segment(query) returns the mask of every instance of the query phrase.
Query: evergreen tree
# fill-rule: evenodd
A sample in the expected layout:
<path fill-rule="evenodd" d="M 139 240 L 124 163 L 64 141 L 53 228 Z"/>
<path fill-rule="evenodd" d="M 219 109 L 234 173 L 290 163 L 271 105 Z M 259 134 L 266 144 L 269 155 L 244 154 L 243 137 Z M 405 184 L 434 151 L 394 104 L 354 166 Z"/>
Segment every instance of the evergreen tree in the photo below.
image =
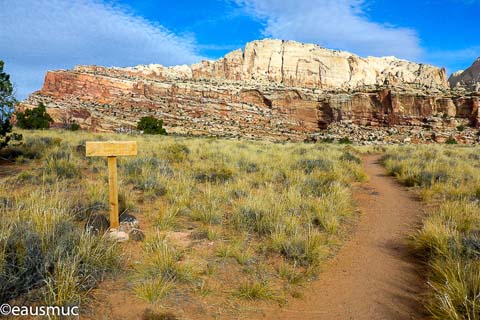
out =
<path fill-rule="evenodd" d="M 142 117 L 138 123 L 137 125 L 137 129 L 142 131 L 147 134 L 157 134 L 166 135 L 167 133 L 165 129 L 163 127 L 163 121 L 150 116 L 146 116 L 148 117 Z"/>
<path fill-rule="evenodd" d="M 23 112 L 17 112 L 16 114 L 17 122 L 17 126 L 24 129 L 48 129 L 53 120 L 50 116 L 46 111 L 46 107 L 43 103 L 39 103 L 38 107 L 31 109 L 27 109 Z"/>
<path fill-rule="evenodd" d="M 12 125 L 10 121 L 10 117 L 13 111 L 16 100 L 13 94 L 13 86 L 10 80 L 10 76 L 4 72 L 4 62 L 0 60 L 0 149 L 6 146 L 8 143 L 14 136 L 11 132 L 12 130 Z"/>

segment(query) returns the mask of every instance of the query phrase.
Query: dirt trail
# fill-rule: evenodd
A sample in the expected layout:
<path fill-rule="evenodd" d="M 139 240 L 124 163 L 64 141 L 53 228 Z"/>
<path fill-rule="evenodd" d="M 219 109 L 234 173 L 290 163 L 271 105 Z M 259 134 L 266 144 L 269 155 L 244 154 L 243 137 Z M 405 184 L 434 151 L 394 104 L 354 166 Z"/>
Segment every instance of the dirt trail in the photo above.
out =
<path fill-rule="evenodd" d="M 378 162 L 378 156 L 368 156 L 365 160 L 365 170 L 371 179 L 357 188 L 354 194 L 358 206 L 362 213 L 359 223 L 351 238 L 342 248 L 337 256 L 327 263 L 318 281 L 309 286 L 304 299 L 290 302 L 283 309 L 265 310 L 266 319 L 326 319 L 330 320 L 357 319 L 384 319 L 388 320 L 407 319 L 424 319 L 422 307 L 418 299 L 423 291 L 423 281 L 420 275 L 421 267 L 409 255 L 405 243 L 406 236 L 419 222 L 422 211 L 420 203 L 391 177 L 386 176 L 385 170 Z"/>

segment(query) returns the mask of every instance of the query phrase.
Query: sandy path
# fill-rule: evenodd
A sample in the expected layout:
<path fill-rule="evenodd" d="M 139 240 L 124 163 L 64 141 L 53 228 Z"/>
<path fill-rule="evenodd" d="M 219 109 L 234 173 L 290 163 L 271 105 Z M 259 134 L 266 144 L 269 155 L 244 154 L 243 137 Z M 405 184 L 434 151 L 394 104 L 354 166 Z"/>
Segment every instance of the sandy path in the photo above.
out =
<path fill-rule="evenodd" d="M 420 266 L 409 255 L 405 245 L 405 237 L 419 221 L 422 211 L 420 203 L 391 177 L 386 176 L 384 168 L 378 164 L 378 156 L 368 156 L 365 160 L 365 169 L 371 180 L 363 184 L 356 190 L 354 196 L 362 215 L 352 237 L 342 248 L 337 256 L 327 263 L 317 282 L 307 286 L 304 299 L 290 302 L 283 309 L 265 310 L 266 319 L 326 319 L 330 320 L 357 319 L 421 319 L 423 311 L 418 299 L 422 291 L 423 283 Z"/>

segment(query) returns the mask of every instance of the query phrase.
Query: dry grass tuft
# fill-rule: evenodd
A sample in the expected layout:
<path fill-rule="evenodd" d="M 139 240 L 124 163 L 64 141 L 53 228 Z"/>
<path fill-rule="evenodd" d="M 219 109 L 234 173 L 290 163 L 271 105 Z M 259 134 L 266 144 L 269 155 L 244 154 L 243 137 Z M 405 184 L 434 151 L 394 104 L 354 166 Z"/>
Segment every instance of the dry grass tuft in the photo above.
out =
<path fill-rule="evenodd" d="M 480 208 L 479 201 L 480 165 L 478 161 L 478 148 L 446 146 L 410 146 L 406 147 L 393 147 L 388 149 L 383 161 L 388 170 L 407 186 L 416 187 L 423 199 L 433 205 L 420 230 L 412 235 L 412 246 L 418 254 L 426 259 L 430 268 L 429 283 L 431 290 L 426 306 L 434 319 L 467 319 L 476 320 L 480 319 Z"/>

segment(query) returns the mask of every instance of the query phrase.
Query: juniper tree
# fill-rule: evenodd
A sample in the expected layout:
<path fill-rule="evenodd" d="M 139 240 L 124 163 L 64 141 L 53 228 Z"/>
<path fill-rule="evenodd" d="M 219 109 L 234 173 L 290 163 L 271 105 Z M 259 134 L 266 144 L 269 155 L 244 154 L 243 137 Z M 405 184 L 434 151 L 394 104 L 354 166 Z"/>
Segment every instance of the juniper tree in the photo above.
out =
<path fill-rule="evenodd" d="M 10 76 L 4 72 L 4 62 L 0 59 L 0 149 L 6 146 L 13 136 L 11 132 L 12 130 L 12 125 L 10 119 L 16 100 L 13 93 L 13 86 L 10 80 Z"/>

